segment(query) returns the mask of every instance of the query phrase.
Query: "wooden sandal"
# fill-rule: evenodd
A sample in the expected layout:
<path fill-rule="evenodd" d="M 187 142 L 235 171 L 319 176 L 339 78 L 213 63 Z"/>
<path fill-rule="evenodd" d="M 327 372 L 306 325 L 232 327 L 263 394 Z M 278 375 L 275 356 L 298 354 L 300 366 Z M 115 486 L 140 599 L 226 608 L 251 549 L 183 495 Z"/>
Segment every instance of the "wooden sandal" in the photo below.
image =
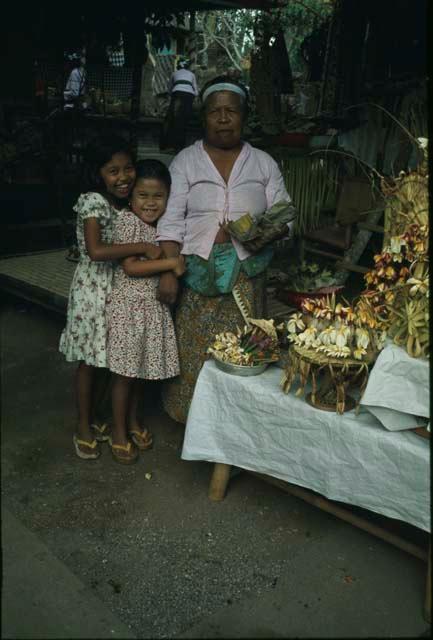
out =
<path fill-rule="evenodd" d="M 129 431 L 129 434 L 132 440 L 139 450 L 147 450 L 152 448 L 153 444 L 153 437 L 148 429 L 144 428 L 143 430 L 135 429 Z"/>
<path fill-rule="evenodd" d="M 98 442 L 107 442 L 110 436 L 110 432 L 109 425 L 106 423 L 99 425 L 95 423 L 90 425 L 90 428 L 93 430 L 95 438 Z"/>
<path fill-rule="evenodd" d="M 136 448 L 130 440 L 127 445 L 114 445 L 110 436 L 108 442 L 109 443 L 113 457 L 116 461 L 122 464 L 131 464 L 137 461 L 138 457 L 138 452 Z"/>
<path fill-rule="evenodd" d="M 73 436 L 73 441 L 76 454 L 79 458 L 84 459 L 96 459 L 100 457 L 101 453 L 96 438 L 91 442 L 86 441 L 78 438 L 75 433 Z M 85 447 L 93 451 L 88 454 L 79 447 Z"/>

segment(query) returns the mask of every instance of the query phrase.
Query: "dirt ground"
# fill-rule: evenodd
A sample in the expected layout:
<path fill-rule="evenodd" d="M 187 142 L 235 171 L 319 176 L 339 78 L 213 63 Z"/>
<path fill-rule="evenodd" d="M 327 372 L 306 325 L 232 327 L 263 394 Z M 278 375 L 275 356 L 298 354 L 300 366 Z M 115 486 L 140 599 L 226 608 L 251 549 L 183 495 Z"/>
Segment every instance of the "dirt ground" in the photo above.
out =
<path fill-rule="evenodd" d="M 430 632 L 423 613 L 426 566 L 421 561 L 243 472 L 232 480 L 225 501 L 215 504 L 206 499 L 212 464 L 180 460 L 184 429 L 161 411 L 157 384 L 148 391 L 148 421 L 154 433 L 154 449 L 141 454 L 138 464 L 124 467 L 113 460 L 106 444 L 99 461 L 80 461 L 71 447 L 75 415 L 73 392 L 74 366 L 66 363 L 56 347 L 64 319 L 39 307 L 5 297 L 1 311 L 1 370 L 3 555 L 2 638 L 134 637 L 139 638 L 216 637 L 414 637 Z M 427 536 L 421 536 L 421 544 L 427 544 Z M 91 615 L 98 613 L 97 626 Z"/>

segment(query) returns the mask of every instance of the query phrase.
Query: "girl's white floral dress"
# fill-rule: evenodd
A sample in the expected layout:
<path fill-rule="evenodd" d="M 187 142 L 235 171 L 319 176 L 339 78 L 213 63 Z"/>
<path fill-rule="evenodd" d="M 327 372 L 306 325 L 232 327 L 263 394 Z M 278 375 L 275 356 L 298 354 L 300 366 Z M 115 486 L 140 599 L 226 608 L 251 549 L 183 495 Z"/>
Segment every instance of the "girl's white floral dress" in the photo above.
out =
<path fill-rule="evenodd" d="M 68 362 L 83 361 L 87 364 L 99 367 L 107 367 L 107 354 L 106 345 L 107 341 L 106 306 L 107 300 L 111 292 L 114 262 L 108 261 L 95 262 L 91 260 L 86 251 L 84 235 L 84 220 L 91 218 L 97 218 L 101 228 L 101 241 L 108 244 L 112 243 L 114 224 L 118 212 L 101 194 L 94 192 L 81 194 L 73 210 L 77 213 L 76 230 L 77 240 L 80 256 L 72 282 L 69 295 L 66 326 L 61 335 L 59 349 L 65 356 Z"/>

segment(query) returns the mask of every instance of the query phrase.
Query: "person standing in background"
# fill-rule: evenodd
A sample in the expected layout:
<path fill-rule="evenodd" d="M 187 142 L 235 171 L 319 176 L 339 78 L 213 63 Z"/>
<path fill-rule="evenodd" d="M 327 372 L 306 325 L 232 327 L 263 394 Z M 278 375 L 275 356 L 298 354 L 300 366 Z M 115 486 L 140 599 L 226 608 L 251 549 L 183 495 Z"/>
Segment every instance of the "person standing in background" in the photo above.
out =
<path fill-rule="evenodd" d="M 187 126 L 192 114 L 192 110 L 194 99 L 198 94 L 198 88 L 195 75 L 190 69 L 190 61 L 182 57 L 178 62 L 176 71 L 172 75 L 169 86 L 171 94 L 171 99 L 163 127 L 161 144 L 160 145 L 161 150 L 173 149 L 176 153 L 185 147 Z"/>
<path fill-rule="evenodd" d="M 71 64 L 71 70 L 65 87 L 64 94 L 65 109 L 70 109 L 79 104 L 80 100 L 84 98 L 86 91 L 86 72 L 85 67 L 86 59 L 84 53 L 80 54 L 72 54 L 67 56 Z M 86 109 L 87 105 L 83 102 L 80 106 Z"/>

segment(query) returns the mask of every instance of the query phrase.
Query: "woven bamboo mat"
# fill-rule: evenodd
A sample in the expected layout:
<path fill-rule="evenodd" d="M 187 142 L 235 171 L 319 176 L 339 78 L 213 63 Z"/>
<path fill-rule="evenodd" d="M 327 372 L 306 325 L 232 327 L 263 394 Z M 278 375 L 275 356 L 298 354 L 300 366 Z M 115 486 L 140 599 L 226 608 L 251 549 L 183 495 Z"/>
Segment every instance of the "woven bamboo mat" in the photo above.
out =
<path fill-rule="evenodd" d="M 16 295 L 62 310 L 66 309 L 70 285 L 77 264 L 66 260 L 67 250 L 59 250 L 36 253 L 0 259 L 0 288 L 11 291 Z M 267 316 L 279 320 L 285 319 L 295 310 L 278 301 L 274 296 L 272 291 L 268 291 Z"/>
<path fill-rule="evenodd" d="M 66 308 L 70 285 L 77 264 L 66 260 L 67 250 L 63 249 L 54 251 L 42 252 L 0 259 L 0 288 L 11 291 L 17 295 L 36 302 L 45 303 L 60 309 Z"/>

